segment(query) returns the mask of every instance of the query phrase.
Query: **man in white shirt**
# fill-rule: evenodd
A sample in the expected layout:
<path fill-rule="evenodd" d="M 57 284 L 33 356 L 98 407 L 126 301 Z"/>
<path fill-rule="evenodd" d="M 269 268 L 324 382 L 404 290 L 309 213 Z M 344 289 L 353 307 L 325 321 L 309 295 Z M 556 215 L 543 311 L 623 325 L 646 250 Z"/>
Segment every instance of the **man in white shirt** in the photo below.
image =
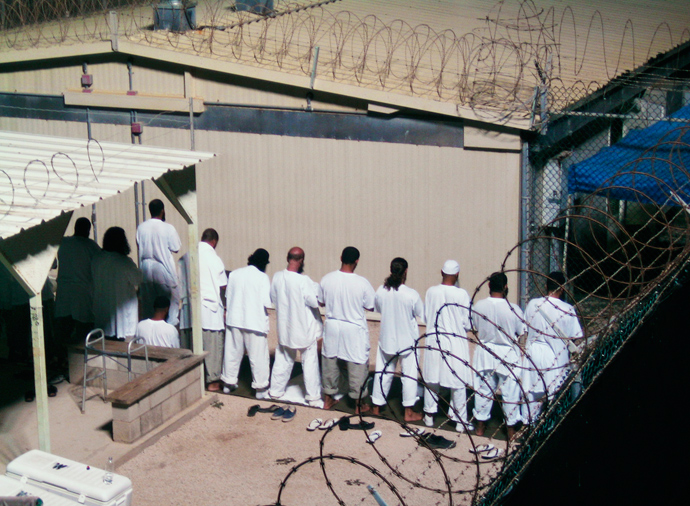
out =
<path fill-rule="evenodd" d="M 390 275 L 375 294 L 375 310 L 381 314 L 381 322 L 372 397 L 373 410 L 372 414 L 379 415 L 381 406 L 386 405 L 386 399 L 390 389 L 398 360 L 401 360 L 404 416 L 406 422 L 422 420 L 422 414 L 414 411 L 413 407 L 417 401 L 418 354 L 416 345 L 419 337 L 417 318 L 424 319 L 424 306 L 418 293 L 404 284 L 407 278 L 408 264 L 404 258 L 397 257 L 391 262 Z"/>
<path fill-rule="evenodd" d="M 301 248 L 293 247 L 287 254 L 287 269 L 276 273 L 273 278 L 271 286 L 271 300 L 276 309 L 278 341 L 270 384 L 270 397 L 277 399 L 284 395 L 294 366 L 298 351 L 300 352 L 306 393 L 305 399 L 309 405 L 317 406 L 321 405 L 321 385 L 318 360 L 317 341 L 321 336 L 322 330 L 321 317 L 318 310 L 318 285 L 303 273 L 305 254 Z"/>
<path fill-rule="evenodd" d="M 271 306 L 270 293 L 270 280 L 264 272 L 269 261 L 269 253 L 264 249 L 259 248 L 249 257 L 247 266 L 231 272 L 229 276 L 226 291 L 226 332 L 223 365 L 221 379 L 225 384 L 223 392 L 228 393 L 237 386 L 240 365 L 246 349 L 252 372 L 252 386 L 256 391 L 256 399 L 268 398 L 270 364 L 267 337 L 269 329 L 269 320 L 267 310 Z"/>
<path fill-rule="evenodd" d="M 570 355 L 567 342 L 584 336 L 574 307 L 561 299 L 566 281 L 562 272 L 552 272 L 547 276 L 546 287 L 547 296 L 531 300 L 526 308 L 525 315 L 528 331 L 522 377 L 523 387 L 527 397 L 522 407 L 522 417 L 525 424 L 532 424 L 539 414 L 544 400 L 551 400 L 569 372 Z"/>
<path fill-rule="evenodd" d="M 154 301 L 154 314 L 152 318 L 140 321 L 137 325 L 135 334 L 137 338 L 143 338 L 147 345 L 165 347 L 176 348 L 180 347 L 179 335 L 177 329 L 172 325 L 165 321 L 170 307 L 170 300 L 164 296 L 158 296 Z"/>
<path fill-rule="evenodd" d="M 506 275 L 501 272 L 494 272 L 489 279 L 489 297 L 472 305 L 471 318 L 479 340 L 474 353 L 473 365 L 476 372 L 473 416 L 477 422 L 476 433 L 479 437 L 485 434 L 486 424 L 490 417 L 491 408 L 496 396 L 496 391 L 500 388 L 503 401 L 502 405 L 509 440 L 514 436 L 516 424 L 521 421 L 519 376 L 520 354 L 518 339 L 526 331 L 523 312 L 518 306 L 507 301 L 508 288 Z"/>
<path fill-rule="evenodd" d="M 324 409 L 331 409 L 337 402 L 335 396 L 339 393 L 341 373 L 347 368 L 348 386 L 348 397 L 355 402 L 356 413 L 363 413 L 370 410 L 369 404 L 363 401 L 359 403 L 360 393 L 362 400 L 369 396 L 365 385 L 369 372 L 368 367 L 370 343 L 365 311 L 373 311 L 375 295 L 373 288 L 366 279 L 354 273 L 361 255 L 356 248 L 349 246 L 344 249 L 341 256 L 341 268 L 324 276 L 320 282 L 319 304 L 325 307 L 326 316 L 322 352 L 322 381 L 324 396 Z"/>
<path fill-rule="evenodd" d="M 225 328 L 223 298 L 228 279 L 223 262 L 216 252 L 219 236 L 216 230 L 208 227 L 203 233 L 198 248 L 199 256 L 201 310 L 201 318 L 203 333 L 203 348 L 208 354 L 205 359 L 205 379 L 207 391 L 218 391 L 221 387 L 220 380 L 222 369 L 225 340 Z"/>
<path fill-rule="evenodd" d="M 179 283 L 176 266 L 172 254 L 179 251 L 181 243 L 178 233 L 172 225 L 165 223 L 165 211 L 163 202 L 157 198 L 148 203 L 151 218 L 138 226 L 136 236 L 138 247 L 139 266 L 143 274 L 144 279 L 140 292 L 142 317 L 147 319 L 153 312 L 153 302 L 156 296 L 162 295 L 170 298 L 171 304 L 167 321 L 173 325 L 178 325 L 179 301 Z"/>
<path fill-rule="evenodd" d="M 57 289 L 55 305 L 56 328 L 59 345 L 65 349 L 60 349 L 63 359 L 67 359 L 66 346 L 74 342 L 83 341 L 89 331 L 93 329 L 94 322 L 93 303 L 93 296 L 92 259 L 100 252 L 100 248 L 89 236 L 91 229 L 91 222 L 86 218 L 77 218 L 75 223 L 73 236 L 63 238 L 58 251 L 58 266 Z"/>
<path fill-rule="evenodd" d="M 441 387 L 448 388 L 450 392 L 449 418 L 456 423 L 456 430 L 461 433 L 473 429 L 468 419 L 466 400 L 466 386 L 472 382 L 472 375 L 469 365 L 469 349 L 466 332 L 471 328 L 469 318 L 470 297 L 465 290 L 457 286 L 460 267 L 456 260 L 448 260 L 443 264 L 441 272 L 442 283 L 428 289 L 425 300 L 427 333 L 425 342 L 426 346 L 424 357 L 423 377 L 426 387 L 424 394 L 424 424 L 430 427 L 434 425 L 434 415 L 438 410 L 439 391 Z"/>

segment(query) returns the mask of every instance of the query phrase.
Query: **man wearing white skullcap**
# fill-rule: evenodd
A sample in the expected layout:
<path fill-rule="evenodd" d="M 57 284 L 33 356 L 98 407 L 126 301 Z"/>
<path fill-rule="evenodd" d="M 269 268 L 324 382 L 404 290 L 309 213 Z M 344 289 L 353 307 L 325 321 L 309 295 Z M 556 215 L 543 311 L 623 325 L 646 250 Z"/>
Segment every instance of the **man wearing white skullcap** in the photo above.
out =
<path fill-rule="evenodd" d="M 437 410 L 440 387 L 450 388 L 451 396 L 449 418 L 456 423 L 456 428 L 460 433 L 473 429 L 468 420 L 466 401 L 466 385 L 472 384 L 472 375 L 469 366 L 469 350 L 466 331 L 470 329 L 469 313 L 470 299 L 467 292 L 457 286 L 460 267 L 456 260 L 446 260 L 441 271 L 442 283 L 428 289 L 425 304 L 427 329 L 426 348 L 424 359 L 423 378 L 426 387 L 424 397 L 424 423 L 428 426 L 433 426 L 435 414 Z"/>

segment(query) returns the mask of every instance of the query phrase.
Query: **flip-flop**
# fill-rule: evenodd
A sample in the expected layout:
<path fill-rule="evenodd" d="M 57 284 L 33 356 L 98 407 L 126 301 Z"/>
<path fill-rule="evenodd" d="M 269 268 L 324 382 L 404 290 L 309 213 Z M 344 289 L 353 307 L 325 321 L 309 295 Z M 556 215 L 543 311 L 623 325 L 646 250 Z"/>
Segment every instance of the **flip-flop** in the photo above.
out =
<path fill-rule="evenodd" d="M 421 427 L 417 427 L 411 428 L 411 427 L 407 430 L 400 433 L 400 437 L 410 437 L 419 436 L 423 435 L 426 431 L 427 430 Z"/>
<path fill-rule="evenodd" d="M 323 420 L 319 418 L 312 420 L 309 424 L 306 429 L 308 431 L 314 431 L 321 427 L 323 423 Z"/>
<path fill-rule="evenodd" d="M 382 432 L 379 430 L 377 430 L 368 435 L 367 441 L 368 443 L 373 444 L 382 436 Z"/>
<path fill-rule="evenodd" d="M 487 460 L 491 460 L 499 457 L 503 454 L 503 450 L 498 448 L 494 448 L 489 451 L 488 452 L 481 455 L 481 458 Z"/>
<path fill-rule="evenodd" d="M 288 408 L 284 407 L 279 407 L 278 409 L 274 411 L 272 417 L 271 415 L 271 420 L 278 420 L 282 419 Z"/>
<path fill-rule="evenodd" d="M 247 414 L 248 417 L 254 417 L 256 414 L 260 409 L 260 405 L 256 404 L 258 405 L 254 405 L 249 408 Z"/>
<path fill-rule="evenodd" d="M 495 448 L 493 444 L 482 444 L 480 445 L 470 449 L 469 452 L 474 454 L 478 454 L 484 452 L 488 452 L 494 449 Z"/>
<path fill-rule="evenodd" d="M 350 421 L 348 417 L 344 416 L 338 421 L 338 425 L 341 431 L 345 431 L 349 429 L 350 427 Z"/>
<path fill-rule="evenodd" d="M 292 406 L 286 409 L 283 414 L 282 419 L 283 422 L 291 422 L 294 418 L 296 414 L 296 407 Z"/>
<path fill-rule="evenodd" d="M 48 385 L 47 390 L 48 397 L 55 397 L 57 394 L 58 390 L 56 386 L 52 385 Z"/>
<path fill-rule="evenodd" d="M 339 423 L 339 419 L 337 418 L 332 418 L 323 423 L 319 426 L 319 430 L 327 430 Z"/>

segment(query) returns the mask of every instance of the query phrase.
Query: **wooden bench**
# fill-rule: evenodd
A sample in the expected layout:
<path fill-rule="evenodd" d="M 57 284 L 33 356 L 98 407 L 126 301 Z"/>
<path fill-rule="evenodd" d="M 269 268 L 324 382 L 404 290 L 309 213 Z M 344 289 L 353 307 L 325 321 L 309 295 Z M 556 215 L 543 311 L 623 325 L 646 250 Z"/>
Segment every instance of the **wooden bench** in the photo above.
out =
<path fill-rule="evenodd" d="M 113 370 L 108 369 L 108 384 L 111 385 L 111 377 L 119 373 L 121 377 L 117 388 L 109 393 L 105 400 L 112 404 L 113 424 L 113 439 L 117 442 L 130 443 L 155 429 L 202 397 L 203 387 L 201 380 L 203 373 L 203 363 L 206 353 L 194 355 L 190 350 L 148 346 L 148 354 L 152 369 L 146 373 L 143 351 L 132 353 L 134 370 L 137 378 L 130 382 L 126 381 L 127 373 L 118 369 L 122 368 L 115 363 Z M 80 382 L 82 377 L 84 344 L 70 347 L 70 383 Z M 107 341 L 106 350 L 126 353 L 127 346 L 124 342 Z"/>

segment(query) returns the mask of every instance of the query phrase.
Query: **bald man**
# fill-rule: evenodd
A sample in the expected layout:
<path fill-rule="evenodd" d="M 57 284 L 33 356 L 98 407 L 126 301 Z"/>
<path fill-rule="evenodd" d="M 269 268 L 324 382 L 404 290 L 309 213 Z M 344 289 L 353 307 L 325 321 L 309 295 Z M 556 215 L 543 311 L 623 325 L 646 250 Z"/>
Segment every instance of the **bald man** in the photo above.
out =
<path fill-rule="evenodd" d="M 293 247 L 288 252 L 286 269 L 275 274 L 272 281 L 270 296 L 277 313 L 278 346 L 276 350 L 269 391 L 270 397 L 277 399 L 284 396 L 298 352 L 300 352 L 304 377 L 305 399 L 310 406 L 321 406 L 321 385 L 318 361 L 317 342 L 322 332 L 321 316 L 318 310 L 318 285 L 303 273 L 305 257 L 304 251 L 298 247 Z"/>

